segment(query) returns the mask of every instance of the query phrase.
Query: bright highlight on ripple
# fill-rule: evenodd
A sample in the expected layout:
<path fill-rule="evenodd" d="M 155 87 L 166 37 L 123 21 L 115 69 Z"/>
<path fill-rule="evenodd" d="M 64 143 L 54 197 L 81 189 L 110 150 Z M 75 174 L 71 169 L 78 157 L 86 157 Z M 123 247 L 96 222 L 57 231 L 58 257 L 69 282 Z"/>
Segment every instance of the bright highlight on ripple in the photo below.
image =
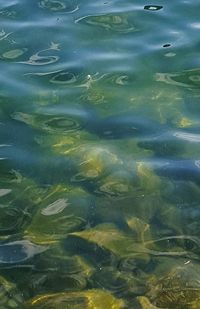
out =
<path fill-rule="evenodd" d="M 159 10 L 163 8 L 163 6 L 151 5 L 147 5 L 143 7 L 145 8 L 143 9 L 151 11 L 155 11 Z"/>

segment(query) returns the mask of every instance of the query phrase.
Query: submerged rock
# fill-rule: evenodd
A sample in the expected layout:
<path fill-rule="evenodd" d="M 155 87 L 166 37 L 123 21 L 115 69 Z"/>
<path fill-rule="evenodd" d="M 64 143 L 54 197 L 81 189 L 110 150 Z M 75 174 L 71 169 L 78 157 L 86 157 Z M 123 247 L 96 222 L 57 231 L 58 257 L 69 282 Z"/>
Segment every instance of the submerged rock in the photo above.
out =
<path fill-rule="evenodd" d="M 200 300 L 200 270 L 198 264 L 186 263 L 185 265 L 172 268 L 167 274 L 162 277 L 156 282 L 151 282 L 150 284 L 151 286 L 150 291 L 148 294 L 153 304 L 159 307 L 168 308 L 178 309 L 182 309 L 190 308 L 190 305 Z"/>

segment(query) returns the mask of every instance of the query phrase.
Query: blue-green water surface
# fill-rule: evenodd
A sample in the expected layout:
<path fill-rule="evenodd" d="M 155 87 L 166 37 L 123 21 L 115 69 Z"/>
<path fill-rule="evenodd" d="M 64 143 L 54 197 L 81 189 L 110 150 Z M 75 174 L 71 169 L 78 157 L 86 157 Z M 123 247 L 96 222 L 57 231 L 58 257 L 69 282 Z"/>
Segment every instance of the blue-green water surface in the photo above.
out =
<path fill-rule="evenodd" d="M 0 173 L 0 309 L 41 309 L 154 309 L 158 308 L 179 309 L 200 309 L 200 90 L 200 60 L 199 56 L 200 40 L 200 23 L 199 16 L 200 4 L 199 0 L 154 1 L 84 0 L 0 0 L 0 7 Z"/>

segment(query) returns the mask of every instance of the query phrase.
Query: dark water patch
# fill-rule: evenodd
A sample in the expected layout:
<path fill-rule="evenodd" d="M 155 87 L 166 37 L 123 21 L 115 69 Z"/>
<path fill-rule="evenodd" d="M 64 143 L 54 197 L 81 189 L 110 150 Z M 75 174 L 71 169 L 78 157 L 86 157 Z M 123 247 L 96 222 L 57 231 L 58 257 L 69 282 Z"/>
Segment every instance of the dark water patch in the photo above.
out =
<path fill-rule="evenodd" d="M 157 163 L 152 163 L 155 167 L 156 172 L 160 175 L 174 179 L 181 180 L 193 181 L 198 184 L 199 184 L 200 179 L 199 160 L 178 160 L 174 159 L 176 160 L 164 160 Z"/>
<path fill-rule="evenodd" d="M 172 45 L 168 43 L 166 44 L 164 44 L 163 47 L 166 48 L 170 47 Z"/>
<path fill-rule="evenodd" d="M 28 241 L 24 240 L 21 241 L 9 242 L 10 243 L 2 244 L 0 246 L 0 264 L 14 264 L 23 262 L 28 259 L 32 258 L 34 255 L 39 254 L 44 251 L 48 248 L 44 246 L 38 246 L 33 244 Z"/>
<path fill-rule="evenodd" d="M 117 139 L 125 137 L 133 137 L 141 136 L 150 135 L 156 132 L 160 132 L 159 123 L 153 122 L 152 120 L 152 123 L 149 119 L 139 118 L 141 117 L 134 115 L 127 114 L 123 115 L 118 115 L 109 117 L 105 119 L 101 119 L 94 122 L 93 126 L 90 127 L 90 123 L 89 126 L 89 130 L 93 131 L 98 135 L 105 138 L 112 139 Z"/>

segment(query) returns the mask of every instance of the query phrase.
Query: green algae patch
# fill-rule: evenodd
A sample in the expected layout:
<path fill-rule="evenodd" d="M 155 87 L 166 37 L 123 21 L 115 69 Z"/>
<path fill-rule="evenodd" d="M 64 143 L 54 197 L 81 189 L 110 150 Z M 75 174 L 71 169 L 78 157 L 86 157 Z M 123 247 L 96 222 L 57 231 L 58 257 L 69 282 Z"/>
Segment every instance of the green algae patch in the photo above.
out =
<path fill-rule="evenodd" d="M 100 309 L 120 309 L 125 307 L 124 301 L 116 298 L 111 294 L 105 291 L 100 290 L 96 289 L 92 289 L 81 292 L 63 293 L 42 295 L 35 298 L 29 302 L 30 308 L 36 308 L 40 309 L 41 308 L 46 309 L 50 307 L 54 309 L 60 308 L 62 306 L 73 309 L 95 309 L 93 308 Z"/>
<path fill-rule="evenodd" d="M 49 188 L 45 197 L 38 208 L 36 213 L 31 223 L 28 227 L 25 232 L 26 238 L 34 240 L 34 242 L 39 243 L 50 243 L 64 238 L 70 232 L 76 231 L 82 229 L 86 226 L 87 222 L 87 210 L 89 206 L 90 200 L 90 195 L 83 190 L 84 189 L 61 185 L 56 185 Z"/>

